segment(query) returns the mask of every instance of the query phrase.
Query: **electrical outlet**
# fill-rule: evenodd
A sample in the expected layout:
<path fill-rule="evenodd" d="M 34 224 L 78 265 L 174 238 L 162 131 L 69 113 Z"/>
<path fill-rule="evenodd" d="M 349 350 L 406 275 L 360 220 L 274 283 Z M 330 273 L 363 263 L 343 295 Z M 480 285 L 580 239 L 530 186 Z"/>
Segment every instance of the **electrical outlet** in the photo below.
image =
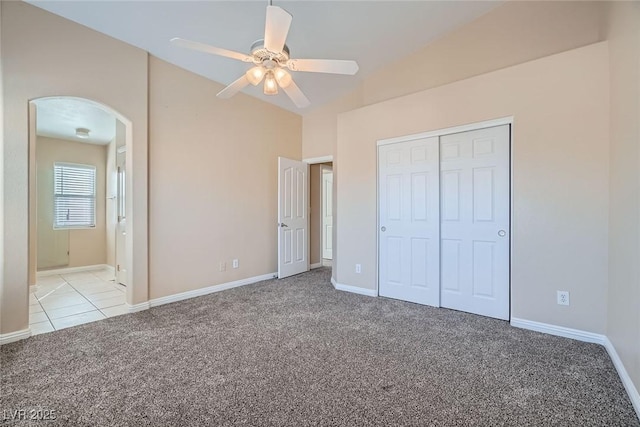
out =
<path fill-rule="evenodd" d="M 235 269 L 239 268 L 239 260 L 237 259 L 233 259 L 232 263 L 232 267 Z"/>
<path fill-rule="evenodd" d="M 570 305 L 569 292 L 567 291 L 557 291 L 557 304 L 560 305 Z"/>
<path fill-rule="evenodd" d="M 361 273 L 361 264 L 356 264 L 355 267 L 355 272 L 359 274 Z"/>
<path fill-rule="evenodd" d="M 226 271 L 226 263 L 227 262 L 224 261 L 220 262 L 219 267 L 219 271 L 221 272 Z"/>

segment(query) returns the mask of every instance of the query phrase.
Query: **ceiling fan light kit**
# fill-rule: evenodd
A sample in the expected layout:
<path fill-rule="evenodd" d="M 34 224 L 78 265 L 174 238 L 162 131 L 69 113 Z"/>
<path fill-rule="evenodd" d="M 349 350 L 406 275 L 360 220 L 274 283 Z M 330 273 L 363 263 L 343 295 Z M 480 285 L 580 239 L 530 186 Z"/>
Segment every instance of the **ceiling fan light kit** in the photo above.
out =
<path fill-rule="evenodd" d="M 279 86 L 283 88 L 283 89 L 287 87 L 291 84 L 292 80 L 292 76 L 285 70 L 281 68 L 277 68 L 274 72 L 275 78 Z"/>
<path fill-rule="evenodd" d="M 264 94 L 267 95 L 277 95 L 278 93 L 278 86 L 272 70 L 268 71 L 265 78 L 264 89 Z"/>
<path fill-rule="evenodd" d="M 269 5 L 266 12 L 265 34 L 264 38 L 253 43 L 251 47 L 251 54 L 248 55 L 180 38 L 171 38 L 171 43 L 177 46 L 200 51 L 247 62 L 251 62 L 255 65 L 239 78 L 219 92 L 217 96 L 224 99 L 230 98 L 250 84 L 256 86 L 264 80 L 263 94 L 268 95 L 277 95 L 279 86 L 299 109 L 306 107 L 311 103 L 295 83 L 292 76 L 285 68 L 292 71 L 325 73 L 351 75 L 356 74 L 359 68 L 355 61 L 347 60 L 301 59 L 291 59 L 289 49 L 285 43 L 292 19 L 291 15 L 280 7 Z"/>
<path fill-rule="evenodd" d="M 257 86 L 262 80 L 265 76 L 266 72 L 265 68 L 261 66 L 256 66 L 246 71 L 246 76 L 249 81 L 253 86 Z"/>

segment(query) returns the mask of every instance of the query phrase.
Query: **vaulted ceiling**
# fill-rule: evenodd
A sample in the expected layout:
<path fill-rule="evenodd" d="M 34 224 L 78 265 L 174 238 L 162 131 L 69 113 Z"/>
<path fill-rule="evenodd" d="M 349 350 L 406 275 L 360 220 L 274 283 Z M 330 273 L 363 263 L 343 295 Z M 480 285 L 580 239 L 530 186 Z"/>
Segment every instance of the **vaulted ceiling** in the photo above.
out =
<path fill-rule="evenodd" d="M 298 85 L 311 101 L 310 110 L 355 89 L 364 77 L 389 63 L 413 52 L 446 33 L 486 13 L 501 2 L 469 1 L 277 1 L 273 4 L 283 8 L 293 15 L 293 22 L 287 40 L 293 58 L 355 59 L 361 68 L 356 76 L 349 76 L 294 72 L 294 77 Z M 174 37 L 181 37 L 236 51 L 248 53 L 253 42 L 263 37 L 267 1 L 237 1 L 28 1 L 34 5 L 145 50 L 159 58 L 225 85 L 235 80 L 249 68 L 249 64 L 204 53 L 182 49 L 170 44 L 169 40 Z M 302 115 L 305 111 L 296 108 L 283 92 L 275 96 L 263 95 L 261 87 L 248 86 L 243 92 Z"/>

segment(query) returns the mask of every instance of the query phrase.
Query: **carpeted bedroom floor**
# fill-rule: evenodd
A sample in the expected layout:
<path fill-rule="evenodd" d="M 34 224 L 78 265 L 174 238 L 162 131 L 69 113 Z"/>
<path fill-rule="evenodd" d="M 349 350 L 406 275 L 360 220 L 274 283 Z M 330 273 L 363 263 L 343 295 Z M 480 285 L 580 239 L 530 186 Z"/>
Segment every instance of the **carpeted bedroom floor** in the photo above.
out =
<path fill-rule="evenodd" d="M 514 328 L 505 322 L 464 313 L 336 291 L 330 284 L 330 269 L 319 269 L 290 279 L 272 280 L 38 336 L 0 347 L 0 406 L 7 424 L 14 410 L 55 409 L 56 421 L 41 421 L 31 425 L 170 426 L 237 425 L 263 426 L 352 425 L 524 426 L 529 425 L 590 426 L 640 426 L 640 424 L 604 347 Z"/>

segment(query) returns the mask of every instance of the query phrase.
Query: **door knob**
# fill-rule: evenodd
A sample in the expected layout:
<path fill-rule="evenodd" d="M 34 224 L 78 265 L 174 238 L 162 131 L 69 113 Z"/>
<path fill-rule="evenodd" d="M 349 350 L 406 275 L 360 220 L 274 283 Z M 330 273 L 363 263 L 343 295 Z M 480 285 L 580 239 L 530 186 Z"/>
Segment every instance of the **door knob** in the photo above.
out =
<path fill-rule="evenodd" d="M 382 226 L 381 229 L 382 232 L 385 232 L 386 231 L 386 227 L 384 226 Z"/>
<path fill-rule="evenodd" d="M 498 234 L 500 237 L 504 237 L 506 235 L 506 231 L 504 230 L 500 230 L 499 229 Z"/>
<path fill-rule="evenodd" d="M 288 227 L 288 225 L 283 223 L 279 223 L 279 227 Z"/>

